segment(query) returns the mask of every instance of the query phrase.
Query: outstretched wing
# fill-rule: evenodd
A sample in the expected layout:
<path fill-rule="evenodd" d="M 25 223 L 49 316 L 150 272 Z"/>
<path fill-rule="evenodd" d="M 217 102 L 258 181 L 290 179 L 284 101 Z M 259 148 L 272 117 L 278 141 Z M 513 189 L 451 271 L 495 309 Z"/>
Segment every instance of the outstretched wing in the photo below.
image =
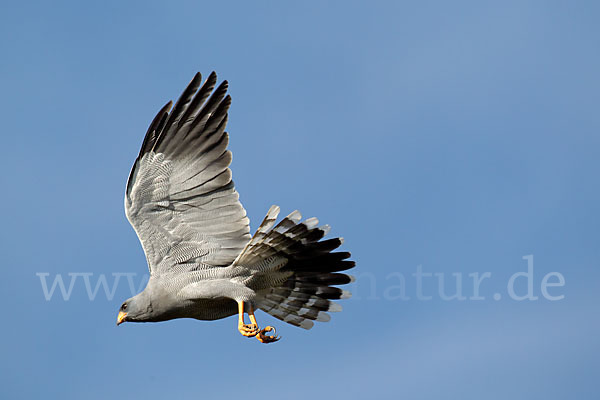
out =
<path fill-rule="evenodd" d="M 144 139 L 141 150 L 129 176 L 125 198 L 126 215 L 136 232 L 144 249 L 151 274 L 160 274 L 181 267 L 198 268 L 229 265 L 241 251 L 250 239 L 248 218 L 233 184 L 230 166 L 232 158 L 231 152 L 227 150 L 228 136 L 224 131 L 231 99 L 226 93 L 229 84 L 225 81 L 213 92 L 217 79 L 214 71 L 201 86 L 201 75 L 197 73 L 170 112 L 172 101 L 162 108 L 152 122 Z"/>

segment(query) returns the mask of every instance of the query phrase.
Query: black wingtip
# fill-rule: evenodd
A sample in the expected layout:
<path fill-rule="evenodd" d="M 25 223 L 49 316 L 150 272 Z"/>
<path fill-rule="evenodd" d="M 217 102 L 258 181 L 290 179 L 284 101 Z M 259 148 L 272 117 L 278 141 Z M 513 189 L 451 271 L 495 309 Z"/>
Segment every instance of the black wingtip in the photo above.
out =
<path fill-rule="evenodd" d="M 217 73 L 214 71 L 212 71 L 208 76 L 206 79 L 205 84 L 208 83 L 214 85 L 216 84 L 217 80 Z"/>
<path fill-rule="evenodd" d="M 192 79 L 188 85 L 189 88 L 194 82 L 196 86 L 199 86 L 202 80 L 202 76 L 200 72 L 197 72 Z"/>
<path fill-rule="evenodd" d="M 139 156 L 140 157 L 152 148 L 159 133 L 159 127 L 172 107 L 173 103 L 174 102 L 170 101 L 164 105 L 157 114 L 151 123 L 147 131 L 140 151 Z"/>

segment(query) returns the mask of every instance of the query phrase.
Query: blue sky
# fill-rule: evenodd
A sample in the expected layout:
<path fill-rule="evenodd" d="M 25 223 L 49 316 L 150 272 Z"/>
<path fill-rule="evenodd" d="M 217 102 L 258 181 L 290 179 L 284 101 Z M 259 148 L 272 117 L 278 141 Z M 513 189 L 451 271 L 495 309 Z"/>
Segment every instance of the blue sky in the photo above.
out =
<path fill-rule="evenodd" d="M 600 52 L 600 8 L 596 2 L 308 2 L 242 2 L 223 5 L 195 2 L 59 2 L 3 3 L 0 7 L 0 99 L 4 150 L 0 159 L 4 230 L 0 231 L 4 275 L 0 282 L 4 314 L 0 340 L 0 396 L 6 398 L 104 399 L 109 398 L 228 398 L 245 395 L 295 399 L 309 396 L 396 399 L 548 399 L 595 398 L 600 345 L 598 211 Z M 233 99 L 229 122 L 234 179 L 254 230 L 272 203 L 280 205 L 283 213 L 299 210 L 330 225 L 357 262 L 354 298 L 343 302 L 344 312 L 306 332 L 259 313 L 258 321 L 276 325 L 284 340 L 268 346 L 240 337 L 234 317 L 211 323 L 189 320 L 115 326 L 117 307 L 131 294 L 124 277 L 109 300 L 102 290 L 91 302 L 80 274 L 67 302 L 57 290 L 47 302 L 38 273 L 46 273 L 49 284 L 59 274 L 69 284 L 69 273 L 87 273 L 93 287 L 101 274 L 132 273 L 136 284 L 147 271 L 142 249 L 122 210 L 126 178 L 152 117 L 167 100 L 176 98 L 197 70 L 206 75 L 213 70 L 229 82 Z M 507 285 L 512 275 L 528 270 L 528 255 L 533 255 L 532 288 L 537 301 L 510 298 Z M 544 275 L 559 272 L 565 285 L 548 288 L 548 294 L 565 298 L 550 301 L 540 292 Z M 447 295 L 455 291 L 458 273 L 466 300 L 442 300 L 437 284 L 441 275 Z M 418 300 L 416 269 L 437 275 L 423 278 L 423 293 L 432 299 Z M 474 300 L 472 274 L 490 274 L 480 285 L 481 300 Z M 527 277 L 516 278 L 514 292 L 525 295 Z"/>

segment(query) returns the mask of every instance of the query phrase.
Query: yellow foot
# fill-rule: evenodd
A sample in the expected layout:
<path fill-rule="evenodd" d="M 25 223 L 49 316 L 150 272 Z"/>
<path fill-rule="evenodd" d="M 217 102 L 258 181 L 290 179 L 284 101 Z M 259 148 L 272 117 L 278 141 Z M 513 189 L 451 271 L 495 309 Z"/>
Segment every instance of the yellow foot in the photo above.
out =
<path fill-rule="evenodd" d="M 244 336 L 249 337 L 253 337 L 259 334 L 258 326 L 255 324 L 239 324 L 238 327 L 239 332 Z"/>
<path fill-rule="evenodd" d="M 265 343 L 272 343 L 277 341 L 281 338 L 280 336 L 276 336 L 276 332 L 275 328 L 271 326 L 268 326 L 263 329 L 258 332 L 257 331 L 256 337 L 260 342 Z M 267 332 L 273 332 L 273 335 L 266 335 Z"/>

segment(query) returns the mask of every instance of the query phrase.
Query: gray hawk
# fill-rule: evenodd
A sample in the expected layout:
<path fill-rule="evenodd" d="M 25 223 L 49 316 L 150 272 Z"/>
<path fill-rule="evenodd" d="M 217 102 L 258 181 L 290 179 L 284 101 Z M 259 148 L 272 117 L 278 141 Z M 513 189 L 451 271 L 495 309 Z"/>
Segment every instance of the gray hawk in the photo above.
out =
<path fill-rule="evenodd" d="M 334 287 L 352 282 L 353 277 L 340 272 L 354 267 L 355 263 L 349 260 L 350 253 L 335 251 L 343 242 L 342 238 L 322 239 L 329 230 L 329 226 L 319 226 L 316 218 L 301 219 L 301 214 L 296 210 L 276 224 L 280 207 L 272 206 L 254 236 L 250 236 L 249 220 L 234 187 L 230 165 L 233 157 L 228 149 L 228 135 L 225 131 L 231 99 L 227 94 L 228 84 L 225 80 L 215 89 L 217 78 L 213 71 L 203 84 L 200 73 L 196 74 L 174 106 L 169 102 L 158 113 L 150 125 L 128 179 L 125 197 L 126 216 L 135 230 L 143 247 L 151 276 L 144 290 L 123 303 L 118 314 L 117 326 L 124 322 L 154 322 L 182 318 L 194 318 L 200 320 L 215 320 L 239 314 L 238 329 L 243 336 L 257 338 L 265 344 L 279 340 L 273 327 L 259 328 L 253 311 L 260 309 L 285 322 L 309 330 L 315 321 L 329 321 L 329 312 L 340 311 L 341 307 L 331 300 L 348 298 L 350 292 Z M 244 313 L 248 313 L 250 324 L 244 322 Z"/>

